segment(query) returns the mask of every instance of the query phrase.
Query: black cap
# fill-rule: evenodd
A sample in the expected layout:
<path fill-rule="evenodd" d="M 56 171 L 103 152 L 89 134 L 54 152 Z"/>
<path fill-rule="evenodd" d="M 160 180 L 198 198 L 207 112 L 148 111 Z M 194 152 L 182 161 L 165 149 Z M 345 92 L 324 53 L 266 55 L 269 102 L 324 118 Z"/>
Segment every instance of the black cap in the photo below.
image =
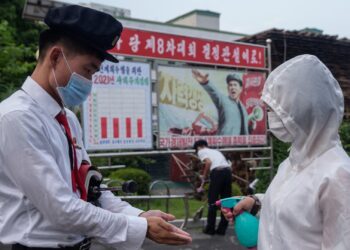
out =
<path fill-rule="evenodd" d="M 202 146 L 207 147 L 208 147 L 208 144 L 206 140 L 200 139 L 198 140 L 194 143 L 193 148 L 197 154 L 198 150 L 198 147 L 204 147 Z"/>
<path fill-rule="evenodd" d="M 242 81 L 239 77 L 238 75 L 234 74 L 229 74 L 228 76 L 227 74 L 226 80 L 227 84 L 231 81 L 237 81 L 240 85 L 242 88 Z"/>
<path fill-rule="evenodd" d="M 44 22 L 48 25 L 50 29 L 57 30 L 73 37 L 100 53 L 105 59 L 114 62 L 118 62 L 118 60 L 112 55 L 106 52 L 115 46 L 120 37 L 123 27 L 120 22 L 110 15 L 93 9 L 77 5 L 70 5 L 62 7 L 50 9 L 45 17 Z"/>

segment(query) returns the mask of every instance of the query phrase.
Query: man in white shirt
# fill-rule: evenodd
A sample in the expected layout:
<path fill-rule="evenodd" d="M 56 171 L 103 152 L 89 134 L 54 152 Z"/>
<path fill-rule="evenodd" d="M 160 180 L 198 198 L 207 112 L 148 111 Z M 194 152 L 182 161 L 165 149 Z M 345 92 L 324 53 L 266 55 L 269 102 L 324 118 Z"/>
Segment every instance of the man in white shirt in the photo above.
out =
<path fill-rule="evenodd" d="M 205 164 L 202 177 L 203 181 L 207 179 L 209 174 L 210 180 L 208 195 L 208 211 L 207 224 L 203 232 L 210 235 L 218 234 L 219 235 L 225 235 L 228 223 L 221 213 L 221 219 L 217 229 L 215 229 L 217 208 L 214 204 L 219 199 L 230 197 L 232 193 L 231 188 L 232 179 L 231 168 L 230 164 L 227 161 L 224 156 L 220 151 L 208 148 L 208 143 L 204 140 L 199 140 L 195 142 L 194 147 L 198 156 Z"/>
<path fill-rule="evenodd" d="M 102 60 L 118 61 L 113 56 L 107 53 L 117 42 L 122 30 L 122 25 L 110 15 L 81 6 L 71 5 L 66 7 L 51 9 L 44 20 L 50 29 L 41 32 L 39 44 L 39 61 L 32 75 L 26 79 L 21 89 L 0 104 L 0 244 L 12 244 L 12 250 L 27 249 L 89 249 L 89 237 L 113 248 L 124 249 L 139 249 L 146 236 L 159 243 L 180 245 L 188 243 L 192 240 L 188 234 L 166 222 L 175 218 L 159 211 L 150 211 L 144 212 L 115 197 L 109 192 L 104 192 L 99 199 L 100 208 L 86 202 L 86 191 L 83 187 L 82 180 L 78 174 L 78 168 L 83 160 L 90 161 L 82 143 L 81 128 L 75 115 L 63 106 L 73 106 L 81 104 L 91 92 L 91 77 L 99 68 Z"/>

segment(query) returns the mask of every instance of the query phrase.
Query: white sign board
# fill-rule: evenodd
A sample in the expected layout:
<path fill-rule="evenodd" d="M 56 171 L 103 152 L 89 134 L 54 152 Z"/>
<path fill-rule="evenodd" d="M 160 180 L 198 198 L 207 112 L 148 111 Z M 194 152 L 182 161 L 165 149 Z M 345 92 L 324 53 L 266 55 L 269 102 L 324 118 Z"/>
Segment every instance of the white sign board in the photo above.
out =
<path fill-rule="evenodd" d="M 104 150 L 127 149 L 147 149 L 152 148 L 151 106 L 151 89 L 150 66 L 148 63 L 124 62 L 114 63 L 106 61 L 101 66 L 101 70 L 92 76 L 93 88 L 91 94 L 88 99 L 83 105 L 83 118 L 84 142 L 87 150 Z"/>

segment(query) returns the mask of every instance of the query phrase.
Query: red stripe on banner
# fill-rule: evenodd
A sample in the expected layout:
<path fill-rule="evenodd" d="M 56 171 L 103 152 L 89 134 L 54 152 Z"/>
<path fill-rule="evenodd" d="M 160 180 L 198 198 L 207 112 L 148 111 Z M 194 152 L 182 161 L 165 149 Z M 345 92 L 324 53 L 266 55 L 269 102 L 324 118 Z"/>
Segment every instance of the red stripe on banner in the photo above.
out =
<path fill-rule="evenodd" d="M 131 118 L 126 118 L 126 137 L 129 138 L 131 137 Z"/>
<path fill-rule="evenodd" d="M 139 138 L 142 138 L 143 136 L 142 131 L 143 133 L 142 128 L 142 119 L 137 119 L 137 133 Z"/>
<path fill-rule="evenodd" d="M 225 42 L 217 40 L 205 39 L 150 31 L 124 28 L 121 37 L 115 47 L 108 51 L 119 55 L 124 55 L 136 57 L 140 57 L 171 60 L 217 65 L 221 65 L 241 67 L 265 68 L 266 59 L 264 46 L 238 42 Z"/>
<path fill-rule="evenodd" d="M 101 138 L 107 138 L 107 118 L 105 117 L 101 117 Z"/>
<path fill-rule="evenodd" d="M 113 118 L 113 134 L 114 138 L 119 138 L 119 119 L 117 118 Z"/>

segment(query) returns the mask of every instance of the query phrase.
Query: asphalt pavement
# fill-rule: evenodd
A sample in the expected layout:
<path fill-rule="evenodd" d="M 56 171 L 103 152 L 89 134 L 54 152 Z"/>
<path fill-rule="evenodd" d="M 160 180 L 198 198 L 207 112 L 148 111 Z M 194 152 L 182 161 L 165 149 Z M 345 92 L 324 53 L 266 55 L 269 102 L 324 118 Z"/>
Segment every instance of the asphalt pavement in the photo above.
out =
<path fill-rule="evenodd" d="M 239 245 L 236 238 L 234 234 L 233 226 L 231 224 L 228 229 L 225 236 L 216 235 L 212 236 L 208 235 L 202 233 L 202 227 L 197 225 L 192 227 L 190 223 L 188 227 L 185 231 L 191 234 L 193 240 L 191 244 L 183 246 L 170 246 L 157 244 L 148 239 L 147 238 L 142 246 L 142 250 L 192 250 L 196 249 L 213 250 L 245 250 L 247 249 Z M 110 250 L 112 249 L 96 244 L 91 247 L 91 250 Z M 7 247 L 0 244 L 0 250 L 10 250 L 10 247 Z"/>
<path fill-rule="evenodd" d="M 202 227 L 197 224 L 195 225 L 189 224 L 187 229 L 184 230 L 191 234 L 193 240 L 191 244 L 183 246 L 171 246 L 163 245 L 155 243 L 148 239 L 147 238 L 142 246 L 142 250 L 192 250 L 196 249 L 211 250 L 247 250 L 238 244 L 237 239 L 234 235 L 233 225 L 230 225 L 228 229 L 225 236 L 216 235 L 212 236 L 202 233 Z M 104 247 L 100 245 L 95 244 L 91 250 L 112 250 L 112 249 Z"/>
<path fill-rule="evenodd" d="M 161 245 L 154 243 L 150 240 L 146 239 L 142 247 L 143 250 L 190 250 L 194 249 L 217 250 L 247 250 L 238 244 L 237 239 L 234 235 L 232 226 L 230 226 L 227 231 L 225 236 L 216 235 L 212 236 L 203 234 L 201 228 L 193 228 L 185 230 L 190 233 L 192 237 L 193 241 L 190 245 L 182 246 L 171 246 Z"/>

